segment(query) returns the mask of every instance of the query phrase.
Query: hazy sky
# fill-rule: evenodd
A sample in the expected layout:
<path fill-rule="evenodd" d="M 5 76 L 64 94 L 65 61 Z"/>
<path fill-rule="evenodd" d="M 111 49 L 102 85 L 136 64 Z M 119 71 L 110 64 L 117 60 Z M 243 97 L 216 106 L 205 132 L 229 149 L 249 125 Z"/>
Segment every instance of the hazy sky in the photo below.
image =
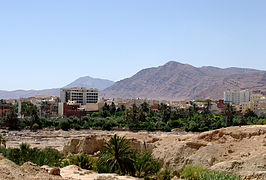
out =
<path fill-rule="evenodd" d="M 0 73 L 1 79 L 0 90 L 27 89 L 39 89 L 61 87 L 82 76 L 89 76 L 108 79 L 116 81 L 133 75 L 138 71 L 144 68 L 162 65 L 171 60 L 187 63 L 197 67 L 206 66 L 230 67 L 232 66 L 254 68 L 266 70 L 266 0 L 119 0 L 11 0 L 0 0 Z"/>

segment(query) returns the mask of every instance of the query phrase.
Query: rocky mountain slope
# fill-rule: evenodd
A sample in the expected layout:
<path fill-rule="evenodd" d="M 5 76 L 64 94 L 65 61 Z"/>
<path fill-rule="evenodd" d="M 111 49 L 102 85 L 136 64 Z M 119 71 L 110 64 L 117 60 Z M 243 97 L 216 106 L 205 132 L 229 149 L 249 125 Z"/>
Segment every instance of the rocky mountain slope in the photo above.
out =
<path fill-rule="evenodd" d="M 0 99 L 5 99 L 14 98 L 16 99 L 22 97 L 28 97 L 37 95 L 42 94 L 46 94 L 59 96 L 60 92 L 60 88 L 54 88 L 54 89 L 34 90 L 22 90 L 8 91 L 4 91 L 0 90 Z M 100 90 L 102 90 L 114 84 L 114 82 L 109 80 L 101 79 L 97 78 L 93 78 L 89 76 L 85 76 L 85 77 L 78 78 L 78 79 L 69 84 L 63 87 L 67 88 L 79 86 L 90 88 L 97 88 Z"/>
<path fill-rule="evenodd" d="M 261 71 L 252 69 L 236 68 L 229 68 L 223 69 L 215 67 L 206 66 L 198 68 L 187 64 L 183 64 L 171 61 L 163 65 L 158 67 L 145 69 L 138 72 L 138 73 L 131 77 L 117 82 L 113 85 L 104 90 L 101 94 L 103 97 L 110 98 L 120 97 L 121 98 L 135 98 L 142 97 L 140 98 L 159 99 L 178 100 L 201 99 L 207 98 L 214 99 L 218 99 L 223 98 L 223 93 L 227 88 L 244 89 L 248 88 L 255 91 L 260 91 L 266 94 L 266 71 Z"/>

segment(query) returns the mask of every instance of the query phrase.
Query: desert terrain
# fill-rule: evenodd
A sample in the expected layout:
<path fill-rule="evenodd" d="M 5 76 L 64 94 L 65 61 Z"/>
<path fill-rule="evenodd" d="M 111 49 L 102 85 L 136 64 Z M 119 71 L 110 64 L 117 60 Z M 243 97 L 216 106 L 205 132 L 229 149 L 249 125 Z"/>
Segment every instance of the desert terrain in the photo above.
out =
<path fill-rule="evenodd" d="M 1 130 L 1 134 L 3 134 L 7 140 L 7 147 L 17 147 L 22 143 L 27 143 L 34 147 L 42 148 L 47 147 L 51 147 L 63 152 L 65 155 L 74 154 L 88 154 L 96 156 L 105 141 L 108 141 L 112 135 L 116 134 L 120 136 L 124 136 L 132 142 L 132 148 L 141 151 L 150 151 L 154 157 L 158 160 L 167 168 L 179 170 L 187 164 L 191 164 L 197 166 L 202 166 L 211 170 L 230 172 L 236 173 L 244 179 L 266 179 L 266 125 L 257 125 L 255 126 L 229 127 L 201 133 L 187 133 L 180 131 L 171 132 L 167 133 L 163 132 L 143 132 L 113 131 L 82 130 L 80 131 L 66 131 L 42 130 L 37 132 L 25 131 L 11 131 Z M 11 177 L 30 179 L 41 179 L 47 175 L 47 179 L 129 179 L 129 177 L 119 177 L 113 174 L 98 174 L 87 170 L 83 170 L 75 166 L 70 166 L 60 169 L 60 176 L 53 176 L 47 173 L 48 167 L 38 167 L 29 163 L 20 167 L 0 156 L 0 171 L 1 175 L 5 179 L 15 179 Z M 26 169 L 37 169 L 35 174 Z M 12 169 L 20 173 L 14 173 Z M 19 174 L 22 176 L 17 176 Z"/>

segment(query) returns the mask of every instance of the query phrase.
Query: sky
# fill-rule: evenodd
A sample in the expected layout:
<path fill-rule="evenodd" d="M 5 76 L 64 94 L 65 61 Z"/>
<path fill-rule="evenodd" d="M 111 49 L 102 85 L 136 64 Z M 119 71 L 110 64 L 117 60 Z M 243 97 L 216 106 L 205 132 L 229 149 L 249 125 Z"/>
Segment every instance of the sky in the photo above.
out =
<path fill-rule="evenodd" d="M 230 67 L 240 67 L 266 70 L 266 0 L 111 0 L 22 0 L 0 0 L 0 90 L 33 89 L 45 89 L 62 87 L 83 76 L 88 76 L 116 81 L 130 77 L 142 69 L 162 65 L 169 61 L 176 61 L 198 67 L 205 66 L 215 66 L 223 68 Z"/>

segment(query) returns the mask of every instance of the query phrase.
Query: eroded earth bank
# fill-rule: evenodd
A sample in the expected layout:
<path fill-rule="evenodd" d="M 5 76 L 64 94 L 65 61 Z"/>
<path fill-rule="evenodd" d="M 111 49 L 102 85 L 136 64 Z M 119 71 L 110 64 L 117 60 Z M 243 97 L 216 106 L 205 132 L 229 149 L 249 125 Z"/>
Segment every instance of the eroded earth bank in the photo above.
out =
<path fill-rule="evenodd" d="M 37 132 L 23 131 L 7 131 L 1 130 L 7 141 L 7 147 L 18 147 L 20 143 L 27 143 L 34 147 L 42 148 L 47 147 L 55 148 L 61 151 L 66 155 L 73 154 L 88 154 L 96 156 L 105 141 L 108 141 L 112 135 L 116 134 L 120 136 L 124 136 L 132 142 L 132 148 L 142 151 L 150 151 L 152 155 L 167 167 L 173 169 L 180 169 L 187 164 L 191 164 L 197 166 L 202 166 L 209 169 L 220 171 L 233 172 L 239 175 L 244 179 L 266 179 L 266 125 L 258 125 L 254 126 L 231 127 L 200 133 L 188 133 L 178 132 L 164 133 L 158 132 L 154 133 L 142 132 L 112 131 L 94 131 L 90 130 L 74 131 L 41 131 Z M 119 177 L 113 174 L 99 174 L 86 170 L 82 170 L 75 166 L 69 166 L 61 169 L 60 176 L 54 176 L 50 175 L 46 172 L 48 167 L 41 168 L 29 163 L 20 167 L 0 156 L 0 169 L 1 177 L 12 179 L 12 177 L 19 179 L 74 179 L 129 179 L 129 177 Z"/>

